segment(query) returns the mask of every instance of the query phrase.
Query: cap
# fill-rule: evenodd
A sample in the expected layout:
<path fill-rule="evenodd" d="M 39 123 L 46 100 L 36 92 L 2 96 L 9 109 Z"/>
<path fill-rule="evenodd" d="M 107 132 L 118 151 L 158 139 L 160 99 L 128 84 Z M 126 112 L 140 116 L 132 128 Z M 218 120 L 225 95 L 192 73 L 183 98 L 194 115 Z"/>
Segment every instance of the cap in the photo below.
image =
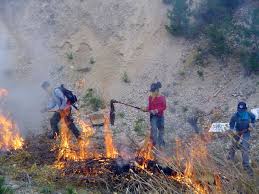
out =
<path fill-rule="evenodd" d="M 158 83 L 152 83 L 150 89 L 151 92 L 157 91 L 156 90 L 161 88 L 162 86 L 161 82 L 156 82 Z"/>
<path fill-rule="evenodd" d="M 247 106 L 245 102 L 239 102 L 238 105 L 237 109 L 240 110 L 246 110 L 247 108 Z"/>

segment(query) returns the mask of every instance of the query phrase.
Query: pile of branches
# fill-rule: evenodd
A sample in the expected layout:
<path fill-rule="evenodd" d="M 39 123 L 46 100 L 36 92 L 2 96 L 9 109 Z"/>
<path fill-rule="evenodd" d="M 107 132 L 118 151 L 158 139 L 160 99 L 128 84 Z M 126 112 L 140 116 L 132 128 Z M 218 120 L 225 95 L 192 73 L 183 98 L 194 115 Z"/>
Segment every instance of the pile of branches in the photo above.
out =
<path fill-rule="evenodd" d="M 149 161 L 146 169 L 140 167 L 141 164 L 139 159 L 134 160 L 130 161 L 125 161 L 121 158 L 113 159 L 101 158 L 99 159 L 91 159 L 84 161 L 77 162 L 71 161 L 67 161 L 63 170 L 62 169 L 63 178 L 80 186 L 84 185 L 89 186 L 98 190 L 98 191 L 111 192 L 117 192 L 136 193 L 169 193 L 174 193 L 178 192 L 183 193 L 189 189 L 186 185 L 182 184 L 171 178 L 171 176 L 175 176 L 177 172 L 171 168 L 162 166 L 155 161 Z"/>

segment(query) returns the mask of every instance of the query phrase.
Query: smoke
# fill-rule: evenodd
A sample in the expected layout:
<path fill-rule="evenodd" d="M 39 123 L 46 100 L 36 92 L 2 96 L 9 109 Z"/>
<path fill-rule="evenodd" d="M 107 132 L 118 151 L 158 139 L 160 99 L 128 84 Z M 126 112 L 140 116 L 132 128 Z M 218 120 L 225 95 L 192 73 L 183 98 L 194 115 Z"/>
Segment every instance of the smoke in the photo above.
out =
<path fill-rule="evenodd" d="M 41 123 L 43 116 L 40 111 L 46 97 L 40 86 L 43 80 L 48 79 L 50 65 L 54 59 L 39 37 L 36 38 L 25 36 L 16 29 L 12 29 L 15 27 L 1 17 L 0 20 L 0 88 L 8 89 L 9 93 L 3 112 L 10 112 L 13 118 L 16 122 L 24 135 L 30 131 L 34 132 L 40 132 Z"/>

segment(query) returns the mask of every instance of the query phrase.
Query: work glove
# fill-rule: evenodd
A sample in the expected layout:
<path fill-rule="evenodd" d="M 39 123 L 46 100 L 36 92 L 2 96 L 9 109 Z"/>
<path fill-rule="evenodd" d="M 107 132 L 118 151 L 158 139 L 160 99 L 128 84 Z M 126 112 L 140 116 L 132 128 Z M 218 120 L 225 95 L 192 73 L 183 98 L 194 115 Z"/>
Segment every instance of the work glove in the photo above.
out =
<path fill-rule="evenodd" d="M 158 110 L 156 108 L 155 110 L 151 110 L 150 112 L 152 115 L 156 115 L 158 112 Z"/>
<path fill-rule="evenodd" d="M 147 108 L 145 107 L 141 107 L 141 109 L 143 112 L 147 112 Z"/>

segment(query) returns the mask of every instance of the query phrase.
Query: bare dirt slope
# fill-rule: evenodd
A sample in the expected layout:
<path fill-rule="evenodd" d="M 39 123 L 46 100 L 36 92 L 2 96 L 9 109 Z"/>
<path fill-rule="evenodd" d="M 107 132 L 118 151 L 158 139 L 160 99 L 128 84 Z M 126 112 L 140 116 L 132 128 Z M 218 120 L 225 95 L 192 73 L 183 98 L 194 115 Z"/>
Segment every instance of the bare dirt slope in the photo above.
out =
<path fill-rule="evenodd" d="M 84 88 L 97 88 L 102 95 L 108 99 L 127 96 L 132 98 L 135 91 L 143 97 L 143 92 L 147 90 L 151 82 L 160 79 L 165 82 L 165 86 L 172 81 L 171 72 L 164 74 L 170 66 L 175 73 L 180 65 L 178 62 L 185 47 L 182 40 L 178 40 L 172 37 L 165 30 L 167 8 L 158 0 L 154 1 L 144 0 L 139 1 L 133 0 L 120 1 L 116 0 L 99 1 L 93 0 L 84 0 L 73 2 L 68 0 L 36 1 L 31 0 L 9 1 L 4 0 L 1 4 L 0 18 L 5 28 L 6 47 L 10 55 L 3 60 L 8 71 L 13 73 L 13 77 L 8 77 L 6 82 L 12 82 L 15 76 L 27 80 L 22 86 L 26 91 L 26 87 L 30 81 L 29 89 L 33 88 L 34 93 L 40 93 L 37 88 L 43 80 L 49 79 L 56 83 L 65 83 L 71 86 L 78 80 L 82 80 L 86 83 Z M 132 84 L 124 84 L 120 79 L 125 71 L 129 74 Z M 73 56 L 72 60 L 68 60 L 68 54 Z M 91 59 L 95 61 L 94 65 L 90 63 Z M 136 91 L 136 87 L 143 90 Z"/>
<path fill-rule="evenodd" d="M 121 1 L 114 0 L 100 1 L 89 0 L 75 2 L 54 0 L 56 1 L 5 1 L 2 6 L 4 10 L 2 14 L 2 18 L 8 27 L 9 31 L 15 38 L 15 44 L 21 44 L 19 55 L 25 55 L 24 51 L 27 46 L 31 50 L 35 50 L 36 53 L 26 53 L 27 57 L 36 58 L 40 59 L 44 57 L 46 63 L 51 63 L 52 67 L 59 65 L 65 66 L 66 73 L 73 74 L 81 74 L 74 70 L 91 67 L 91 72 L 86 75 L 79 75 L 86 79 L 88 87 L 98 87 L 107 95 L 111 96 L 110 92 L 112 89 L 112 95 L 121 93 L 119 88 L 121 88 L 120 79 L 123 72 L 128 71 L 132 79 L 143 71 L 143 69 L 154 63 L 160 64 L 166 62 L 171 64 L 175 64 L 179 57 L 183 46 L 169 36 L 165 31 L 164 26 L 166 23 L 166 8 L 159 0 L 151 2 L 147 0 L 137 1 L 133 0 Z M 69 62 L 66 57 L 66 53 L 73 53 L 74 60 Z M 37 54 L 37 50 L 42 47 L 47 50 Z M 89 64 L 90 58 L 92 58 L 97 62 L 93 65 Z M 55 60 L 47 55 L 50 53 L 55 56 Z M 163 52 L 171 53 L 167 56 L 162 56 Z M 38 64 L 30 64 L 32 68 Z M 43 56 L 44 52 L 48 53 Z"/>
<path fill-rule="evenodd" d="M 23 85 L 25 89 L 29 82 L 35 93 L 40 93 L 37 88 L 43 80 L 49 79 L 56 83 L 64 82 L 71 87 L 78 80 L 84 81 L 85 85 L 81 90 L 76 91 L 82 95 L 86 88 L 97 88 L 106 99 L 116 98 L 140 105 L 145 105 L 150 82 L 160 80 L 163 84 L 163 93 L 168 96 L 167 127 L 169 131 L 181 132 L 191 128 L 185 119 L 194 115 L 197 109 L 209 114 L 216 108 L 220 108 L 222 113 L 227 116 L 222 120 L 227 121 L 229 116 L 235 109 L 237 101 L 243 99 L 248 101 L 251 107 L 255 106 L 259 103 L 257 96 L 258 77 L 245 77 L 241 66 L 233 61 L 227 64 L 223 61 L 219 62 L 212 60 L 208 67 L 200 67 L 192 65 L 193 52 L 191 44 L 183 40 L 173 37 L 165 30 L 167 7 L 159 0 L 152 1 L 146 0 L 127 0 L 123 1 L 113 0 L 83 0 L 79 1 L 59 0 L 44 0 L 40 1 L 28 0 L 3 0 L 0 6 L 1 25 L 5 26 L 3 35 L 8 31 L 8 36 L 2 36 L 6 41 L 9 55 L 8 59 L 2 60 L 9 72 L 16 72 L 9 80 L 13 80 L 17 76 L 27 80 Z M 126 111 L 126 121 L 131 128 L 136 118 L 142 117 L 147 118 L 145 114 L 118 107 L 118 111 Z M 130 84 L 123 83 L 121 79 L 123 72 L 127 72 L 131 80 Z M 69 59 L 68 54 L 72 55 L 73 59 Z M 38 95 L 32 97 L 41 99 Z M 91 60 L 95 62 L 91 64 Z"/>

